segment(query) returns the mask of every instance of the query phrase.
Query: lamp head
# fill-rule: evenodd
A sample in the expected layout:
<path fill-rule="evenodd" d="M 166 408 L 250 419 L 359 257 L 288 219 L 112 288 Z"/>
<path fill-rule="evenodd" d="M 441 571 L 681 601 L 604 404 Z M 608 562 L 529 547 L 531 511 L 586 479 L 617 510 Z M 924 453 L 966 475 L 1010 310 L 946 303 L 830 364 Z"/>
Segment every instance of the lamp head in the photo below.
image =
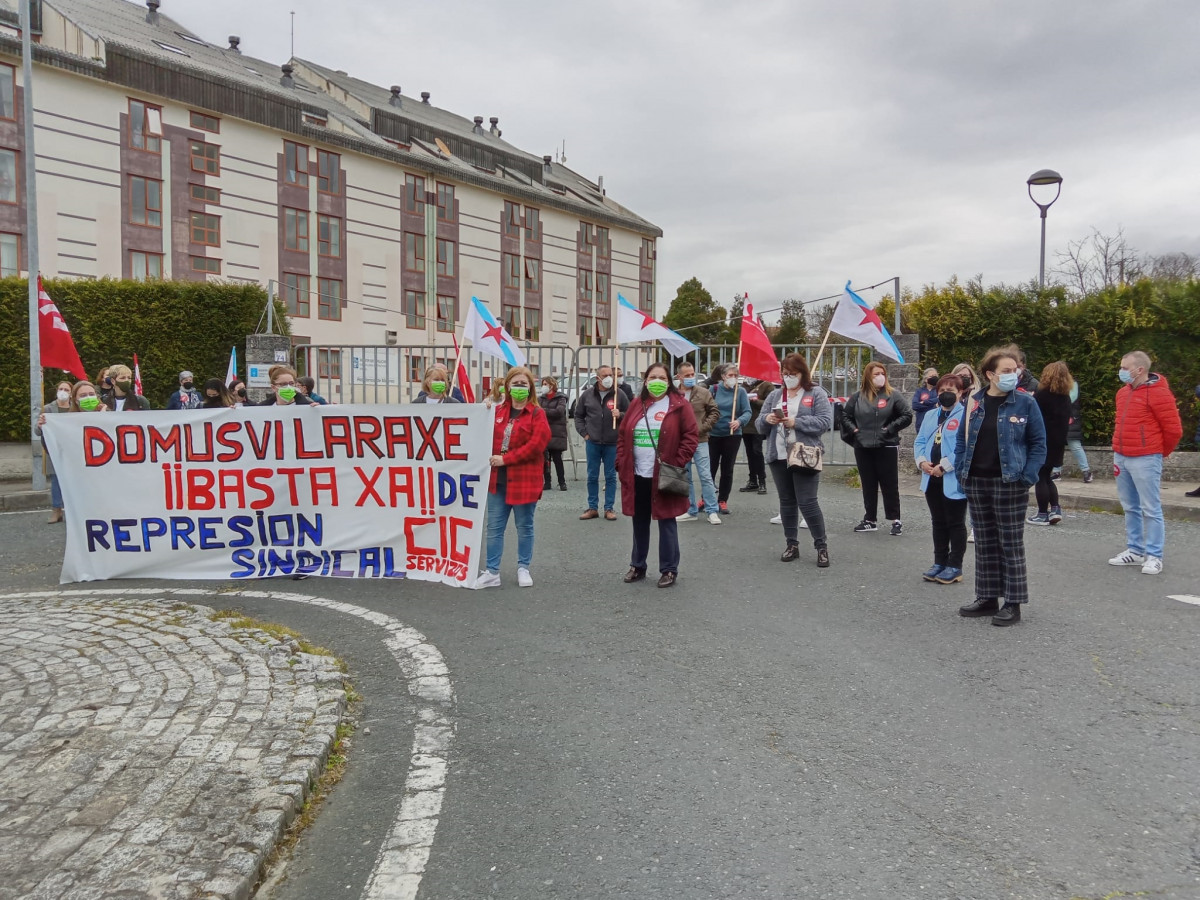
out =
<path fill-rule="evenodd" d="M 1040 185 L 1060 185 L 1063 180 L 1062 176 L 1056 171 L 1049 169 L 1042 169 L 1032 174 L 1027 180 L 1027 184 L 1031 186 Z"/>

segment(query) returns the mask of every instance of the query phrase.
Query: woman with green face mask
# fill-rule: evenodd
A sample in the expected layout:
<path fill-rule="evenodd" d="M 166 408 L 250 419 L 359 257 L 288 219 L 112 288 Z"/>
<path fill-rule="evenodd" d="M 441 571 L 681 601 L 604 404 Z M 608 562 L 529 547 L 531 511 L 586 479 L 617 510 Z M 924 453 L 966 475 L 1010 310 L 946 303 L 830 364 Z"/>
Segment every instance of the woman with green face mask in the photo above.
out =
<path fill-rule="evenodd" d="M 624 576 L 625 584 L 641 581 L 646 577 L 651 521 L 658 520 L 659 548 L 659 588 L 670 588 L 677 581 L 680 557 L 676 518 L 688 510 L 688 495 L 661 492 L 658 487 L 660 463 L 683 467 L 690 461 L 698 445 L 699 431 L 692 405 L 676 388 L 665 363 L 653 363 L 646 370 L 640 395 L 633 400 L 620 424 L 617 447 L 617 470 L 620 480 L 622 513 L 633 520 L 633 546 L 629 571 Z"/>
<path fill-rule="evenodd" d="M 491 474 L 487 504 L 486 571 L 479 574 L 475 584 L 477 589 L 501 586 L 500 567 L 503 555 L 505 532 L 510 512 L 515 520 L 518 540 L 517 579 L 520 587 L 531 587 L 533 582 L 530 570 L 534 544 L 534 514 L 543 489 L 542 468 L 544 452 L 551 435 L 546 415 L 540 407 L 534 389 L 535 379 L 529 368 L 515 367 L 508 370 L 504 380 L 504 399 L 495 405 L 492 454 L 490 458 Z"/>
<path fill-rule="evenodd" d="M 272 392 L 259 406 L 265 406 L 314 405 L 310 399 L 300 391 L 295 370 L 291 366 L 277 365 L 270 368 L 268 374 Z"/>
<path fill-rule="evenodd" d="M 440 403 L 463 403 L 464 399 L 456 386 L 452 391 L 447 368 L 439 363 L 427 368 L 422 383 L 422 388 L 415 399 L 415 403 L 435 404 Z"/>

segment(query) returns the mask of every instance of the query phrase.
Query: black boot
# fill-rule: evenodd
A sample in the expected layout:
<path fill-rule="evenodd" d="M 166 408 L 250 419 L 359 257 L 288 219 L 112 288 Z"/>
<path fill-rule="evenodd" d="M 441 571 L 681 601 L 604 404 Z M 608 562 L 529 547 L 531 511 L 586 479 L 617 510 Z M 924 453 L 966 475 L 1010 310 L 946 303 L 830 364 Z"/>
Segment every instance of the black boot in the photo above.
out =
<path fill-rule="evenodd" d="M 760 478 L 758 481 L 757 493 L 761 495 L 768 493 L 764 478 Z"/>
<path fill-rule="evenodd" d="M 1021 618 L 1021 608 L 1020 604 L 1015 604 L 1005 603 L 1001 609 L 992 617 L 992 625 L 1002 627 L 1014 625 L 1020 622 Z"/>
<path fill-rule="evenodd" d="M 560 481 L 558 487 L 558 491 L 565 491 L 568 489 L 565 481 Z"/>
<path fill-rule="evenodd" d="M 979 599 L 968 605 L 959 608 L 959 615 L 965 617 L 982 617 L 997 614 L 999 607 L 998 600 L 994 599 Z"/>
<path fill-rule="evenodd" d="M 1200 487 L 1198 487 L 1192 491 L 1185 492 L 1185 496 L 1192 497 L 1200 497 Z"/>
<path fill-rule="evenodd" d="M 758 489 L 758 482 L 756 478 L 751 476 L 746 486 L 739 489 L 739 492 L 756 492 Z"/>

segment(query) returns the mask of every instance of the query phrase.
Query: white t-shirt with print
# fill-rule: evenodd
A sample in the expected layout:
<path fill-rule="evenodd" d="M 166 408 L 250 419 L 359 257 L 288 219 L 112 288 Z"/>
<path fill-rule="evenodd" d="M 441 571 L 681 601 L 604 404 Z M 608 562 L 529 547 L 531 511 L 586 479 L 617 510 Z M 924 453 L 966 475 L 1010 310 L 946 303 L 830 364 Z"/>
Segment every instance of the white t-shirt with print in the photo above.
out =
<path fill-rule="evenodd" d="M 668 395 L 650 405 L 643 416 L 639 417 L 634 427 L 633 438 L 635 475 L 648 478 L 653 477 L 656 454 L 655 446 L 658 441 L 662 422 L 670 405 Z"/>

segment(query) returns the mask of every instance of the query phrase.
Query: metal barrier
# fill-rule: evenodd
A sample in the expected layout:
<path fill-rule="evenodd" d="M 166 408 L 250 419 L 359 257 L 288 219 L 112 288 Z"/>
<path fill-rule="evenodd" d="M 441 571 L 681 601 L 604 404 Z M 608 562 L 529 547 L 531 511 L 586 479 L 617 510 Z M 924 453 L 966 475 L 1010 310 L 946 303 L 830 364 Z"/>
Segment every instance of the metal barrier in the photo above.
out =
<path fill-rule="evenodd" d="M 293 348 L 296 371 L 314 377 L 317 393 L 334 403 L 408 403 L 416 400 L 426 369 L 437 362 L 453 371 L 456 355 L 453 345 L 305 345 Z M 602 365 L 619 367 L 637 393 L 645 368 L 658 359 L 668 364 L 672 371 L 686 358 L 695 365 L 699 376 L 708 377 L 718 365 L 737 361 L 737 344 L 703 345 L 685 358 L 671 357 L 662 347 L 604 345 L 575 347 L 527 344 L 522 347 L 535 378 L 555 376 L 571 410 L 579 394 L 594 384 L 596 369 Z M 813 379 L 835 397 L 847 397 L 858 389 L 862 369 L 871 358 L 871 349 L 865 345 L 827 345 Z M 503 361 L 464 346 L 461 355 L 477 400 L 481 400 L 494 381 L 503 378 L 509 366 Z M 829 464 L 853 464 L 853 451 L 831 432 L 825 439 Z M 579 480 L 578 466 L 585 458 L 583 442 L 569 421 L 569 458 L 575 480 Z M 811 364 L 819 345 L 776 345 L 779 360 L 791 352 L 801 352 Z"/>

